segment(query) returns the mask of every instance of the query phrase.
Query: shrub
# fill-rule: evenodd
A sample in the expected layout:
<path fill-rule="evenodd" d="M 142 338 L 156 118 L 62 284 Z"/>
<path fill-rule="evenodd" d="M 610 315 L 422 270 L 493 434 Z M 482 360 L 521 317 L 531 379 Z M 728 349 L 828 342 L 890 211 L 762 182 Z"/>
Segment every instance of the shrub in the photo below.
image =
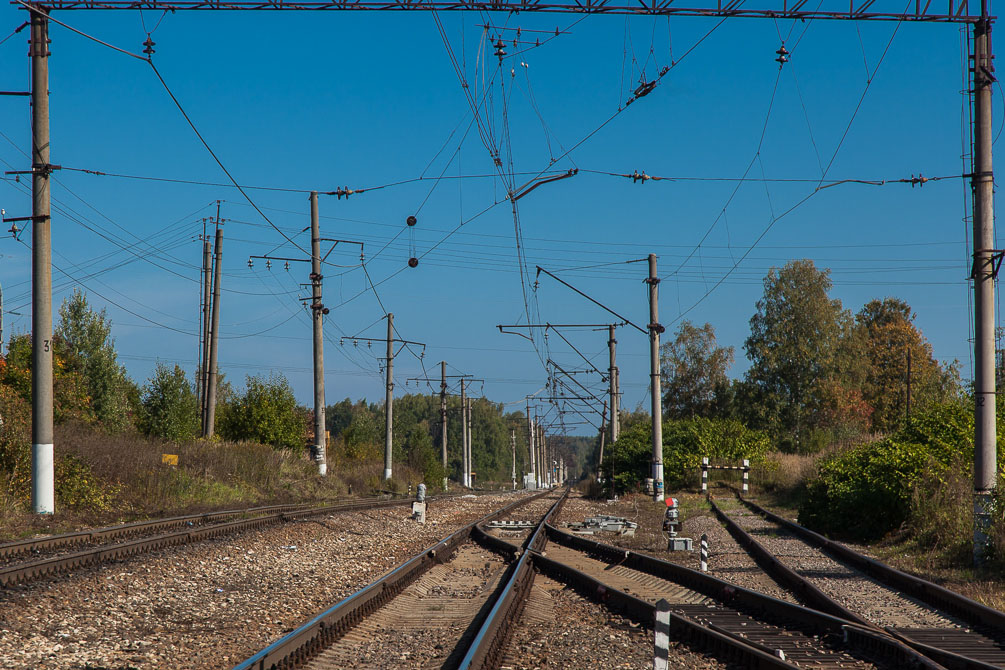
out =
<path fill-rule="evenodd" d="M 667 490 L 687 485 L 695 476 L 703 457 L 734 460 L 746 458 L 756 461 L 762 460 L 770 445 L 767 435 L 750 429 L 735 419 L 713 419 L 698 417 L 689 419 L 665 422 L 663 426 L 663 457 L 665 486 Z M 639 423 L 620 435 L 605 456 L 602 468 L 607 478 L 612 478 L 618 491 L 634 490 L 644 479 L 651 476 L 651 423 Z"/>
<path fill-rule="evenodd" d="M 959 468 L 973 460 L 973 408 L 957 404 L 944 404 L 935 406 L 913 416 L 901 430 L 887 438 L 861 445 L 826 458 L 819 465 L 819 475 L 808 483 L 806 496 L 799 510 L 800 522 L 822 531 L 859 539 L 876 538 L 900 526 L 909 518 L 913 491 L 923 483 L 944 481 L 952 468 Z M 999 469 L 1003 462 L 1003 451 L 999 445 Z M 1003 423 L 999 409 L 999 424 Z"/>
<path fill-rule="evenodd" d="M 4 384 L 0 384 L 0 474 L 4 475 L 0 482 L 0 501 L 4 502 L 4 507 L 12 507 L 26 500 L 30 490 L 31 474 L 31 407 L 14 389 Z M 0 358 L 0 374 L 5 366 L 5 362 Z"/>
<path fill-rule="evenodd" d="M 296 399 L 286 378 L 280 374 L 267 378 L 247 376 L 245 393 L 234 400 L 223 414 L 219 431 L 223 438 L 236 441 L 253 441 L 281 448 L 303 447 L 305 443 L 305 418 L 298 410 Z"/>

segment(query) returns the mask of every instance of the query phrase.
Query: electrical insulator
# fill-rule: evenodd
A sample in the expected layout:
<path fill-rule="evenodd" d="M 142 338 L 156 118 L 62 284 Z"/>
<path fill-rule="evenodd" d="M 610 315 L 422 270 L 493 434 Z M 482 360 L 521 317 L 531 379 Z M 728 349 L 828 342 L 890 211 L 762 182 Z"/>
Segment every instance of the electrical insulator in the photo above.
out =
<path fill-rule="evenodd" d="M 781 65 L 789 61 L 789 56 L 790 52 L 785 48 L 784 43 L 776 53 L 778 56 L 775 60 Z"/>
<path fill-rule="evenodd" d="M 413 215 L 409 215 L 406 220 L 407 225 L 410 226 L 415 226 L 417 222 L 417 218 Z"/>
<path fill-rule="evenodd" d="M 271 260 L 266 260 L 266 266 L 267 270 L 271 270 Z"/>
<path fill-rule="evenodd" d="M 412 268 L 413 268 L 417 267 L 418 263 L 418 258 L 414 257 L 410 257 L 408 261 L 408 266 Z"/>
<path fill-rule="evenodd" d="M 500 60 L 507 55 L 505 49 L 505 45 L 500 38 L 498 39 L 495 45 L 495 51 L 494 55 L 498 57 Z"/>
<path fill-rule="evenodd" d="M 285 270 L 288 272 L 290 268 L 288 260 L 286 263 L 285 261 Z"/>
<path fill-rule="evenodd" d="M 248 265 L 249 269 L 252 269 L 253 267 L 253 263 L 252 259 L 249 258 L 248 261 Z"/>

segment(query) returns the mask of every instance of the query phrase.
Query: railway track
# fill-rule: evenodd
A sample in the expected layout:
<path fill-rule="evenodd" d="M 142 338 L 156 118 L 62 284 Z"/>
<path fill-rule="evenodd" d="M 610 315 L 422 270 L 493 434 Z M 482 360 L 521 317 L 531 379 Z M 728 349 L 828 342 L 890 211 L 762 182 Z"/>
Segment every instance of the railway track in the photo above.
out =
<path fill-rule="evenodd" d="M 651 620 L 657 600 L 664 599 L 670 604 L 672 636 L 693 641 L 727 659 L 741 659 L 758 667 L 864 668 L 938 668 L 943 667 L 887 635 L 834 616 L 768 596 L 667 561 L 636 553 L 569 533 L 549 525 L 547 531 L 550 542 L 544 555 L 534 558 L 542 570 L 640 621 Z"/>
<path fill-rule="evenodd" d="M 411 499 L 371 500 L 366 499 L 329 506 L 315 507 L 303 505 L 279 505 L 183 516 L 124 524 L 104 528 L 29 539 L 0 544 L 0 587 L 8 587 L 38 580 L 86 567 L 131 557 L 145 553 L 290 521 L 308 519 L 337 513 L 411 504 Z"/>
<path fill-rule="evenodd" d="M 721 667 L 719 661 L 763 668 L 920 668 L 940 670 L 944 667 L 883 632 L 724 582 L 680 566 L 571 535 L 550 525 L 568 493 L 543 495 L 506 506 L 445 538 L 237 666 L 235 670 L 299 667 L 316 669 L 392 667 L 470 669 L 527 667 L 520 663 L 527 636 L 518 636 L 523 646 L 510 644 L 528 607 L 528 622 L 547 623 L 546 601 L 565 584 L 651 629 L 657 599 L 671 601 L 671 637 L 714 653 L 719 660 L 701 667 Z M 533 529 L 488 528 L 489 522 L 506 517 L 537 517 Z M 535 592 L 535 571 L 542 573 L 541 583 Z"/>
<path fill-rule="evenodd" d="M 889 635 L 952 670 L 986 670 L 1005 667 L 1005 615 L 932 583 L 894 569 L 768 511 L 738 496 L 740 504 L 725 510 L 710 499 L 712 509 L 740 545 L 746 548 L 766 572 L 810 607 Z"/>
<path fill-rule="evenodd" d="M 502 557 L 470 541 L 474 530 L 480 525 L 505 516 L 537 499 L 551 497 L 550 514 L 557 510 L 564 497 L 546 491 L 531 498 L 516 501 L 447 536 L 250 658 L 235 666 L 235 670 L 295 667 L 321 668 L 472 667 L 470 657 L 492 647 L 495 638 L 484 627 L 491 626 L 500 603 L 512 589 L 515 566 L 523 565 L 523 558 L 507 567 Z M 519 546 L 508 543 L 494 547 L 514 556 Z"/>

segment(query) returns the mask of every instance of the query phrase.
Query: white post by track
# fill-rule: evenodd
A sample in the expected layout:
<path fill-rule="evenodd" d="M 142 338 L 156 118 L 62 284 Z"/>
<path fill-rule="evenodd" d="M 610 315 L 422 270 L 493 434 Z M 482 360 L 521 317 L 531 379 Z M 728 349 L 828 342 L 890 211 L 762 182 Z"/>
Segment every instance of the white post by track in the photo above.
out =
<path fill-rule="evenodd" d="M 708 571 L 709 546 L 707 536 L 707 534 L 702 534 L 700 540 L 700 571 L 704 573 Z"/>
<path fill-rule="evenodd" d="M 656 603 L 655 624 L 654 629 L 655 633 L 654 648 L 654 670 L 668 670 L 669 666 L 669 639 L 670 628 L 669 624 L 670 616 L 670 603 L 665 599 L 661 599 Z"/>
<path fill-rule="evenodd" d="M 750 463 L 749 459 L 743 459 L 742 482 L 742 492 L 746 494 L 749 492 L 749 481 Z"/>
<path fill-rule="evenodd" d="M 707 493 L 708 489 L 708 475 L 709 457 L 703 457 L 701 463 L 701 489 L 702 493 Z"/>

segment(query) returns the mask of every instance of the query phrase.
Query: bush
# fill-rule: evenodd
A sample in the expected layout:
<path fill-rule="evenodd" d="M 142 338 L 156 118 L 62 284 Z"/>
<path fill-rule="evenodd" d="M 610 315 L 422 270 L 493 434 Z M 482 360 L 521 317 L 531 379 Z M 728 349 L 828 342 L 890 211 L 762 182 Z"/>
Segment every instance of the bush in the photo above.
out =
<path fill-rule="evenodd" d="M 223 438 L 236 441 L 253 441 L 281 448 L 303 448 L 306 442 L 306 419 L 298 410 L 296 399 L 286 378 L 282 374 L 272 376 L 267 379 L 255 376 L 247 376 L 245 392 L 232 403 L 223 414 L 219 431 Z"/>
<path fill-rule="evenodd" d="M 0 384 L 0 473 L 3 477 L 0 481 L 0 500 L 4 507 L 13 507 L 25 501 L 30 492 L 31 472 L 31 407 L 15 390 L 5 384 Z M 6 363 L 0 358 L 0 377 Z"/>
<path fill-rule="evenodd" d="M 57 509 L 94 512 L 109 510 L 120 489 L 120 486 L 106 484 L 97 477 L 89 466 L 73 454 L 58 454 L 55 463 L 55 490 Z"/>
<path fill-rule="evenodd" d="M 973 416 L 971 407 L 958 404 L 936 405 L 913 416 L 901 430 L 889 437 L 859 446 L 824 459 L 819 465 L 819 476 L 808 483 L 806 497 L 800 507 L 799 522 L 821 531 L 858 539 L 866 539 L 879 537 L 899 527 L 909 518 L 913 491 L 924 483 L 944 481 L 951 470 L 973 461 Z M 999 407 L 998 434 L 1002 436 L 1002 413 Z M 999 469 L 1005 459 L 999 443 Z"/>
<path fill-rule="evenodd" d="M 762 460 L 771 445 L 763 432 L 748 429 L 743 423 L 733 419 L 712 419 L 699 417 L 663 423 L 663 457 L 665 486 L 667 490 L 685 486 L 695 478 L 703 457 L 737 461 L 747 458 L 754 462 Z M 621 434 L 605 456 L 602 468 L 606 478 L 614 480 L 617 491 L 634 491 L 644 479 L 651 476 L 652 434 L 650 423 L 639 423 Z"/>

